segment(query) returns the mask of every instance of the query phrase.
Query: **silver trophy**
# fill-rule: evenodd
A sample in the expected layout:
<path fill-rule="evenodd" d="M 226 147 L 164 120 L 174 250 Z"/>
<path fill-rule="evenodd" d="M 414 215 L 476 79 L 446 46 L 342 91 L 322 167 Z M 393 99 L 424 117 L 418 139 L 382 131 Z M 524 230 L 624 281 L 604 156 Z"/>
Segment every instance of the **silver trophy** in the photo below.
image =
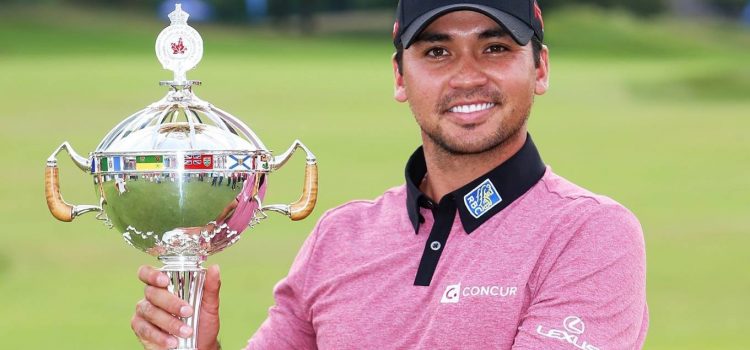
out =
<path fill-rule="evenodd" d="M 45 187 L 48 206 L 54 218 L 67 222 L 88 212 L 98 212 L 97 218 L 110 228 L 116 228 L 127 243 L 158 258 L 165 265 L 161 268 L 171 279 L 169 290 L 189 302 L 195 311 L 194 316 L 182 319 L 194 330 L 192 338 L 179 339 L 178 350 L 197 349 L 197 329 L 205 272 L 202 263 L 208 257 L 236 243 L 244 230 L 257 224 L 270 212 L 281 213 L 296 221 L 306 218 L 313 210 L 317 197 L 317 168 L 315 155 L 298 140 L 283 154 L 274 156 L 248 126 L 236 117 L 196 97 L 192 90 L 201 82 L 188 80 L 185 74 L 200 62 L 203 52 L 202 37 L 187 24 L 188 14 L 178 5 L 170 15 L 171 25 L 164 29 L 157 38 L 156 53 L 164 68 L 174 72 L 174 80 L 160 83 L 170 89 L 166 97 L 125 119 L 107 134 L 95 150 L 86 158 L 75 152 L 67 141 L 57 148 L 47 160 Z M 304 150 L 307 160 L 302 197 L 295 202 L 287 205 L 263 205 L 270 173 L 282 167 L 298 148 Z M 60 193 L 56 155 L 64 149 L 80 169 L 92 174 L 99 205 L 72 205 L 65 202 Z"/>

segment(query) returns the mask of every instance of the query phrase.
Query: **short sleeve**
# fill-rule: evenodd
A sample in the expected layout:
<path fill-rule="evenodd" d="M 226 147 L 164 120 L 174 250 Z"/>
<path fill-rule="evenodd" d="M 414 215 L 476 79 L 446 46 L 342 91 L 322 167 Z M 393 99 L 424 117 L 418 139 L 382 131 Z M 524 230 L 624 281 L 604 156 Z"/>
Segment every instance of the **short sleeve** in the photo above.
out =
<path fill-rule="evenodd" d="M 267 318 L 249 341 L 246 350 L 252 350 L 317 349 L 315 332 L 312 326 L 308 301 L 305 297 L 305 289 L 307 265 L 313 253 L 317 238 L 317 234 L 321 221 L 304 243 L 294 261 L 287 276 L 274 287 L 274 295 L 275 305 L 271 307 Z"/>
<path fill-rule="evenodd" d="M 575 227 L 568 229 L 573 231 L 554 257 L 548 257 L 550 269 L 539 280 L 537 287 L 532 293 L 529 307 L 522 317 L 512 350 L 560 349 L 607 350 L 641 349 L 648 325 L 648 316 L 645 293 L 646 266 L 644 241 L 641 227 L 634 215 L 618 204 L 600 204 Z"/>

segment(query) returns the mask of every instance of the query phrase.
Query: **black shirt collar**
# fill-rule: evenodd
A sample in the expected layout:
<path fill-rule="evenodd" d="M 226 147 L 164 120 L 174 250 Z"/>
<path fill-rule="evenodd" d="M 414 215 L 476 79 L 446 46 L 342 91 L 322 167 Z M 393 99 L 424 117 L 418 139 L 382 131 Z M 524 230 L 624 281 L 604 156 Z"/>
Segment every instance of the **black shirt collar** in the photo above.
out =
<path fill-rule="evenodd" d="M 544 175 L 546 168 L 529 134 L 526 141 L 518 152 L 496 168 L 442 198 L 438 206 L 451 205 L 457 208 L 464 229 L 467 234 L 471 233 L 486 221 L 505 208 L 535 185 Z M 433 209 L 433 213 L 445 212 L 435 210 L 438 205 L 418 188 L 427 172 L 423 148 L 419 147 L 410 158 L 406 166 L 406 185 L 407 195 L 406 204 L 409 217 L 416 233 L 420 224 L 424 220 L 419 212 L 421 207 Z M 473 203 L 475 205 L 473 212 L 469 209 Z"/>

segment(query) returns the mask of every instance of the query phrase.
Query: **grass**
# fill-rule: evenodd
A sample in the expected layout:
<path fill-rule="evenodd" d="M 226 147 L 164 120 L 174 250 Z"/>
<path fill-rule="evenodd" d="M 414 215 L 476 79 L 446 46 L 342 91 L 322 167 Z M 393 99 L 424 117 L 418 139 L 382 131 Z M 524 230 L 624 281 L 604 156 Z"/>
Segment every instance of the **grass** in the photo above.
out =
<path fill-rule="evenodd" d="M 619 14 L 580 10 L 548 15 L 547 29 L 552 55 L 552 90 L 537 100 L 530 128 L 546 162 L 562 175 L 590 189 L 617 199 L 637 214 L 645 230 L 648 254 L 648 294 L 652 321 L 646 349 L 750 349 L 745 333 L 750 327 L 750 288 L 748 247 L 750 243 L 748 141 L 750 98 L 747 72 L 749 32 L 710 23 L 691 24 L 670 19 L 639 20 Z M 165 92 L 155 83 L 170 78 L 153 56 L 153 41 L 164 24 L 134 16 L 66 9 L 52 18 L 52 9 L 16 10 L 0 13 L 0 94 L 2 101 L 0 144 L 8 168 L 0 185 L 0 210 L 5 227 L 0 246 L 0 338 L 5 348 L 130 349 L 138 347 L 128 322 L 143 289 L 134 276 L 137 266 L 157 261 L 123 243 L 119 233 L 107 230 L 90 215 L 68 225 L 52 220 L 44 204 L 41 173 L 45 158 L 65 139 L 80 153 L 90 152 L 109 129 L 129 114 L 162 97 Z M 203 63 L 188 77 L 205 80 L 196 94 L 246 121 L 272 150 L 283 151 L 298 137 L 320 157 L 320 202 L 312 218 L 297 224 L 275 215 L 247 233 L 239 245 L 209 259 L 222 265 L 222 336 L 225 347 L 239 348 L 264 319 L 274 284 L 284 276 L 303 239 L 324 210 L 353 198 L 371 198 L 402 181 L 402 168 L 409 153 L 419 144 L 418 133 L 407 107 L 392 102 L 389 40 L 387 36 L 302 38 L 241 29 L 197 25 L 207 44 Z M 297 198 L 302 185 L 303 157 L 299 156 L 270 178 L 268 203 L 285 203 Z M 67 201 L 82 204 L 95 202 L 90 178 L 61 157 L 61 188 Z"/>
<path fill-rule="evenodd" d="M 750 67 L 739 66 L 728 68 L 716 68 L 706 67 L 703 71 L 691 73 L 685 76 L 669 78 L 659 82 L 650 82 L 636 83 L 632 84 L 633 93 L 644 99 L 682 101 L 680 100 L 698 99 L 708 103 L 713 102 L 717 103 L 746 100 L 748 97 L 747 93 L 750 89 Z"/>

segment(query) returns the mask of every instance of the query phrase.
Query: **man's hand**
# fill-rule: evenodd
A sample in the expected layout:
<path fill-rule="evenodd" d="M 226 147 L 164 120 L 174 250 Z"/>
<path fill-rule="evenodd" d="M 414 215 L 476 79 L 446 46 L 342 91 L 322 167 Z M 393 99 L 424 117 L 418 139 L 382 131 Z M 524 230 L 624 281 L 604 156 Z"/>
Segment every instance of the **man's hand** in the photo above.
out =
<path fill-rule="evenodd" d="M 179 317 L 189 317 L 194 312 L 187 302 L 172 294 L 166 289 L 169 283 L 168 277 L 160 271 L 149 266 L 142 266 L 138 272 L 139 279 L 146 285 L 144 294 L 145 298 L 138 302 L 136 306 L 136 311 L 131 321 L 131 327 L 136 335 L 147 350 L 159 350 L 175 348 L 178 344 L 177 337 L 188 337 L 192 335 L 192 329 L 181 321 Z M 217 339 L 219 328 L 219 302 L 220 274 L 219 267 L 214 265 L 207 270 L 198 327 L 198 349 L 203 350 L 215 350 L 220 348 Z"/>

